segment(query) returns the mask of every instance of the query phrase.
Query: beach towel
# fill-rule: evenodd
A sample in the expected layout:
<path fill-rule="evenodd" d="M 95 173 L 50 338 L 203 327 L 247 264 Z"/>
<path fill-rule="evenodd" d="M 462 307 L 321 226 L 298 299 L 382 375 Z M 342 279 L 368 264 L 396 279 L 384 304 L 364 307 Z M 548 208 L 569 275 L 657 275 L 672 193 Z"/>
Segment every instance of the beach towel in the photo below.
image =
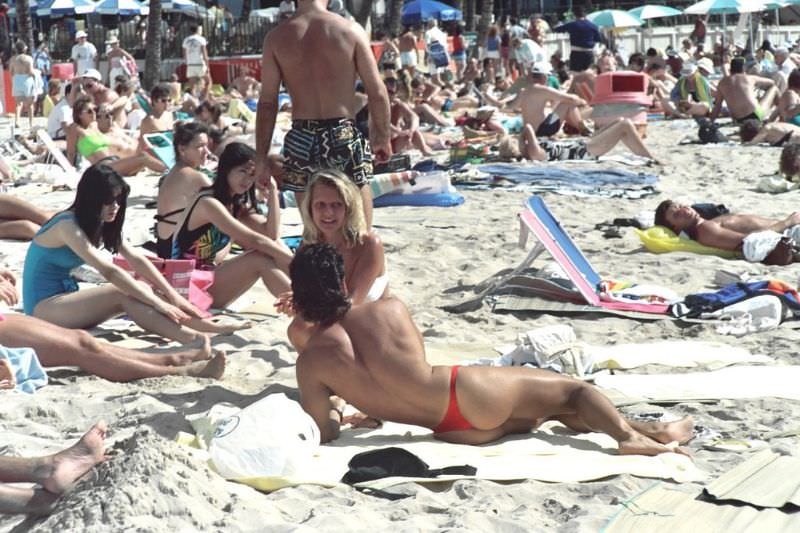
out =
<path fill-rule="evenodd" d="M 724 504 L 705 501 L 699 498 L 699 491 L 657 483 L 620 504 L 619 511 L 613 515 L 601 532 L 606 533 L 687 533 L 710 532 L 755 532 L 786 533 L 798 531 L 798 518 L 796 513 L 787 513 L 774 509 L 760 509 L 746 505 Z"/>
<path fill-rule="evenodd" d="M 719 501 L 729 501 L 733 500 L 760 507 L 781 508 L 789 504 L 800 507 L 800 458 L 781 454 L 765 449 L 751 457 L 709 484 L 705 489 L 706 494 Z"/>
<path fill-rule="evenodd" d="M 41 365 L 34 350 L 30 348 L 8 348 L 0 345 L 0 358 L 7 360 L 11 368 L 15 375 L 16 383 L 16 390 L 27 393 L 34 393 L 36 389 L 42 387 L 48 383 L 48 377 L 45 371 Z"/>
<path fill-rule="evenodd" d="M 658 182 L 658 177 L 652 174 L 636 173 L 614 169 L 594 168 L 590 169 L 557 167 L 544 164 L 539 165 L 485 164 L 476 168 L 487 176 L 483 182 L 472 180 L 470 188 L 487 188 L 494 185 L 499 177 L 505 182 L 504 186 L 517 190 L 533 192 L 551 192 L 570 195 L 611 197 L 620 198 L 640 198 L 657 193 L 653 185 Z"/>
<path fill-rule="evenodd" d="M 159 132 L 145 135 L 143 137 L 149 149 L 160 161 L 164 163 L 168 170 L 175 166 L 176 160 L 173 142 L 173 136 L 172 132 Z"/>
<path fill-rule="evenodd" d="M 780 398 L 800 401 L 800 366 L 733 366 L 715 371 L 672 374 L 625 375 L 621 374 L 596 376 L 595 384 L 602 388 L 627 397 L 642 398 L 649 402 L 673 402 L 703 400 L 766 398 Z"/>
<path fill-rule="evenodd" d="M 686 482 L 703 480 L 706 476 L 688 457 L 670 453 L 654 457 L 618 455 L 616 442 L 607 435 L 595 433 L 585 434 L 573 434 L 557 422 L 548 422 L 531 434 L 507 436 L 495 443 L 478 446 L 452 444 L 434 440 L 430 430 L 416 426 L 387 422 L 379 429 L 343 429 L 339 438 L 318 448 L 312 459 L 306 463 L 304 476 L 292 478 L 279 476 L 254 478 L 240 478 L 234 480 L 264 491 L 305 484 L 336 486 L 348 470 L 348 461 L 357 453 L 393 446 L 402 448 L 416 455 L 432 468 L 468 464 L 478 469 L 475 476 L 450 476 L 437 478 L 417 477 L 390 477 L 359 483 L 355 486 L 382 490 L 394 485 L 411 481 L 428 484 L 446 482 L 467 477 L 504 481 L 531 479 L 552 482 L 581 482 L 627 473 L 642 477 L 651 477 Z M 196 435 L 180 434 L 177 442 L 202 448 Z M 197 426 L 199 418 L 190 422 Z"/>

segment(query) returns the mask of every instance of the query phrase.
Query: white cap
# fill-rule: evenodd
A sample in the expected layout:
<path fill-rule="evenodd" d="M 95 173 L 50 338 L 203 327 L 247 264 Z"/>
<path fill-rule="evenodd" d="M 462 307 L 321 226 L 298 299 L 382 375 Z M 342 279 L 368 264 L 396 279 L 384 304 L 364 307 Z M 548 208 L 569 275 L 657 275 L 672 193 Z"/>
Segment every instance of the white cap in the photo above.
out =
<path fill-rule="evenodd" d="M 101 75 L 97 69 L 88 69 L 82 74 L 82 76 L 80 77 L 93 79 L 99 81 L 102 79 Z"/>
<path fill-rule="evenodd" d="M 687 77 L 693 75 L 697 70 L 697 65 L 693 63 L 685 63 L 682 67 L 680 72 L 681 76 Z"/>
<path fill-rule="evenodd" d="M 80 30 L 76 32 L 75 36 L 75 40 L 82 38 L 87 38 L 88 36 L 86 32 L 82 30 Z"/>
<path fill-rule="evenodd" d="M 709 74 L 714 74 L 715 70 L 713 62 L 710 58 L 704 57 L 697 61 L 697 68 L 703 70 Z"/>
<path fill-rule="evenodd" d="M 533 64 L 530 70 L 530 74 L 548 75 L 551 73 L 552 67 L 548 62 L 541 61 Z"/>

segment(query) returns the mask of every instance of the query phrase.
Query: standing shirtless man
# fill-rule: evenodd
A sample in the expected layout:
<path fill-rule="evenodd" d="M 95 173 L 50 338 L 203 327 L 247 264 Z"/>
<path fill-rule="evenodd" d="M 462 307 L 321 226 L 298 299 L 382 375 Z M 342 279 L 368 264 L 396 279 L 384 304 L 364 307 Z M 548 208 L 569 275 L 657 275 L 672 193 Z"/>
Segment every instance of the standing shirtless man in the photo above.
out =
<path fill-rule="evenodd" d="M 618 441 L 620 453 L 652 455 L 683 450 L 667 446 L 671 442 L 686 443 L 692 436 L 692 420 L 688 417 L 672 423 L 649 423 L 629 421 L 622 417 L 609 400 L 590 384 L 548 371 L 520 367 L 430 366 L 425 359 L 423 339 L 402 302 L 393 297 L 351 307 L 344 284 L 343 259 L 331 244 L 305 246 L 298 252 L 290 266 L 294 310 L 314 327 L 300 332 L 290 332 L 291 340 L 301 354 L 297 361 L 296 371 L 302 406 L 320 428 L 322 443 L 338 438 L 345 400 L 370 417 L 431 428 L 437 438 L 450 442 L 476 445 L 493 441 L 511 433 L 526 433 L 548 419 L 556 419 L 577 431 L 603 431 Z"/>
<path fill-rule="evenodd" d="M 409 27 L 399 38 L 398 46 L 400 54 L 401 68 L 408 71 L 409 74 L 413 77 L 415 73 L 416 66 L 418 58 L 417 47 L 417 37 L 412 28 Z"/>
<path fill-rule="evenodd" d="M 721 111 L 723 100 L 727 105 L 730 115 L 735 121 L 739 122 L 749 119 L 755 119 L 766 122 L 770 117 L 774 101 L 778 95 L 775 83 L 770 79 L 749 75 L 744 72 L 744 58 L 736 57 L 730 61 L 730 74 L 721 80 L 718 85 L 716 98 L 710 118 L 713 121 L 718 117 Z M 756 88 L 765 90 L 764 96 L 760 100 L 756 99 L 755 92 Z"/>
<path fill-rule="evenodd" d="M 386 161 L 391 154 L 389 123 L 389 99 L 364 30 L 358 24 L 326 10 L 326 0 L 299 0 L 296 13 L 269 33 L 265 39 L 262 60 L 262 88 L 258 106 L 256 125 L 256 170 L 259 182 L 268 179 L 268 156 L 278 109 L 278 99 L 281 82 L 286 86 L 292 101 L 292 130 L 286 135 L 284 143 L 284 173 L 280 180 L 280 189 L 294 191 L 300 204 L 309 177 L 317 169 L 331 167 L 341 170 L 361 189 L 367 223 L 371 228 L 372 198 L 368 181 L 372 176 L 372 156 L 370 146 L 357 129 L 353 117 L 357 108 L 355 86 L 357 78 L 361 80 L 368 96 L 371 146 L 379 161 Z"/>

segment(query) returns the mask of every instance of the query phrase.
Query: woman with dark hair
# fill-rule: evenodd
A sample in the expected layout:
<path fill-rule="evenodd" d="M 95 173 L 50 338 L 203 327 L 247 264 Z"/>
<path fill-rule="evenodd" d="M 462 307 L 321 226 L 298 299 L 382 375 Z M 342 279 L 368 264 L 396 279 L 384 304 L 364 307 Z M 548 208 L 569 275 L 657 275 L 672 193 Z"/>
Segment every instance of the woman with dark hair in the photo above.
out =
<path fill-rule="evenodd" d="M 75 200 L 71 206 L 45 223 L 33 239 L 26 255 L 23 272 L 23 300 L 25 313 L 66 328 L 89 328 L 116 316 L 126 314 L 143 329 L 184 344 L 206 341 L 206 336 L 199 332 L 226 333 L 232 331 L 232 327 L 218 325 L 200 318 L 200 311 L 175 291 L 147 258 L 123 239 L 122 230 L 130 187 L 117 172 L 107 165 L 94 165 L 85 171 L 78 185 Z M 79 291 L 77 283 L 69 272 L 84 263 L 93 267 L 111 284 Z M 100 252 L 101 246 L 112 253 L 122 255 L 137 274 L 151 284 L 162 297 L 157 296 L 146 284 L 139 282 Z"/>
<path fill-rule="evenodd" d="M 164 177 L 159 185 L 155 232 L 158 244 L 158 254 L 162 257 L 169 254 L 169 245 L 164 245 L 175 230 L 176 220 L 200 190 L 212 186 L 212 181 L 208 174 L 200 170 L 208 163 L 209 149 L 208 127 L 198 122 L 177 122 L 173 132 L 173 145 L 175 153 L 176 163 Z M 163 252 L 161 246 L 167 246 Z"/>
<path fill-rule="evenodd" d="M 73 124 L 67 127 L 67 156 L 70 162 L 75 164 L 78 153 L 93 164 L 104 163 L 123 176 L 133 176 L 145 168 L 160 173 L 167 170 L 164 164 L 150 154 L 138 151 L 135 145 L 127 146 L 104 134 L 99 128 L 97 121 L 97 107 L 90 96 L 81 96 L 73 103 Z"/>
<path fill-rule="evenodd" d="M 223 307 L 240 296 L 259 279 L 274 296 L 289 289 L 288 268 L 292 255 L 279 239 L 280 211 L 277 187 L 272 179 L 265 185 L 269 215 L 265 217 L 256 211 L 255 151 L 245 143 L 231 142 L 220 156 L 216 178 L 210 187 L 203 188 L 177 219 L 174 233 L 167 238 L 159 238 L 159 255 L 163 258 L 193 258 L 201 265 L 214 269 L 214 283 L 208 291 L 216 307 Z M 224 260 L 233 241 L 249 251 L 228 260 Z"/>

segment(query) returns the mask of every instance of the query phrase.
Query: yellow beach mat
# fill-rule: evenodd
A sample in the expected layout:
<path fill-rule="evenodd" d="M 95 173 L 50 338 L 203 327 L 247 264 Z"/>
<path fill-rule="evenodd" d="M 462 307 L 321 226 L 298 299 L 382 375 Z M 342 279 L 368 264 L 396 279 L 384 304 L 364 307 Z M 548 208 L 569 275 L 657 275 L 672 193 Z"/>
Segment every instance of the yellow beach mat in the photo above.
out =
<path fill-rule="evenodd" d="M 551 482 L 577 482 L 594 480 L 627 473 L 637 476 L 687 482 L 704 480 L 706 476 L 687 456 L 671 453 L 654 457 L 617 455 L 616 442 L 605 434 L 574 434 L 556 422 L 549 422 L 531 434 L 509 436 L 496 443 L 480 446 L 457 445 L 434 440 L 431 431 L 417 426 L 387 423 L 378 429 L 343 429 L 340 438 L 333 442 L 319 447 L 311 461 L 306 465 L 306 474 L 295 479 L 280 477 L 241 478 L 232 480 L 266 491 L 303 484 L 336 485 L 348 469 L 347 463 L 357 453 L 392 446 L 402 447 L 418 456 L 432 468 L 467 464 L 478 468 L 475 478 L 499 481 L 512 481 L 530 479 Z M 469 476 L 444 476 L 437 478 L 392 477 L 361 483 L 356 486 L 380 489 L 411 481 L 426 484 L 448 482 Z M 183 434 L 178 442 L 197 446 L 202 444 L 191 435 Z"/>
<path fill-rule="evenodd" d="M 619 405 L 618 396 L 642 398 L 652 402 L 662 402 L 732 399 L 765 398 L 769 397 L 796 400 L 800 400 L 800 366 L 735 366 L 709 372 L 699 372 L 676 374 L 648 374 L 606 375 L 597 377 L 594 383 L 603 389 L 607 389 L 614 400 L 615 404 Z"/>
<path fill-rule="evenodd" d="M 714 255 L 725 258 L 734 258 L 740 255 L 736 252 L 705 246 L 693 240 L 681 238 L 668 228 L 661 226 L 654 226 L 645 230 L 634 229 L 645 248 L 654 253 L 685 252 L 707 255 Z"/>
<path fill-rule="evenodd" d="M 692 341 L 662 341 L 650 343 L 597 346 L 587 346 L 586 351 L 591 355 L 595 368 L 622 369 L 629 369 L 651 364 L 673 367 L 695 367 L 702 366 L 719 367 L 736 364 L 751 363 L 774 364 L 774 359 L 765 355 L 756 355 L 743 348 L 731 346 L 723 343 Z"/>
<path fill-rule="evenodd" d="M 605 533 L 682 533 L 715 532 L 768 532 L 773 533 L 800 531 L 800 516 L 796 513 L 785 513 L 775 509 L 762 510 L 746 505 L 726 505 L 698 500 L 696 491 L 688 492 L 681 487 L 675 487 L 662 483 L 658 483 L 631 499 L 622 503 L 622 509 L 612 517 L 608 523 L 601 531 Z"/>

